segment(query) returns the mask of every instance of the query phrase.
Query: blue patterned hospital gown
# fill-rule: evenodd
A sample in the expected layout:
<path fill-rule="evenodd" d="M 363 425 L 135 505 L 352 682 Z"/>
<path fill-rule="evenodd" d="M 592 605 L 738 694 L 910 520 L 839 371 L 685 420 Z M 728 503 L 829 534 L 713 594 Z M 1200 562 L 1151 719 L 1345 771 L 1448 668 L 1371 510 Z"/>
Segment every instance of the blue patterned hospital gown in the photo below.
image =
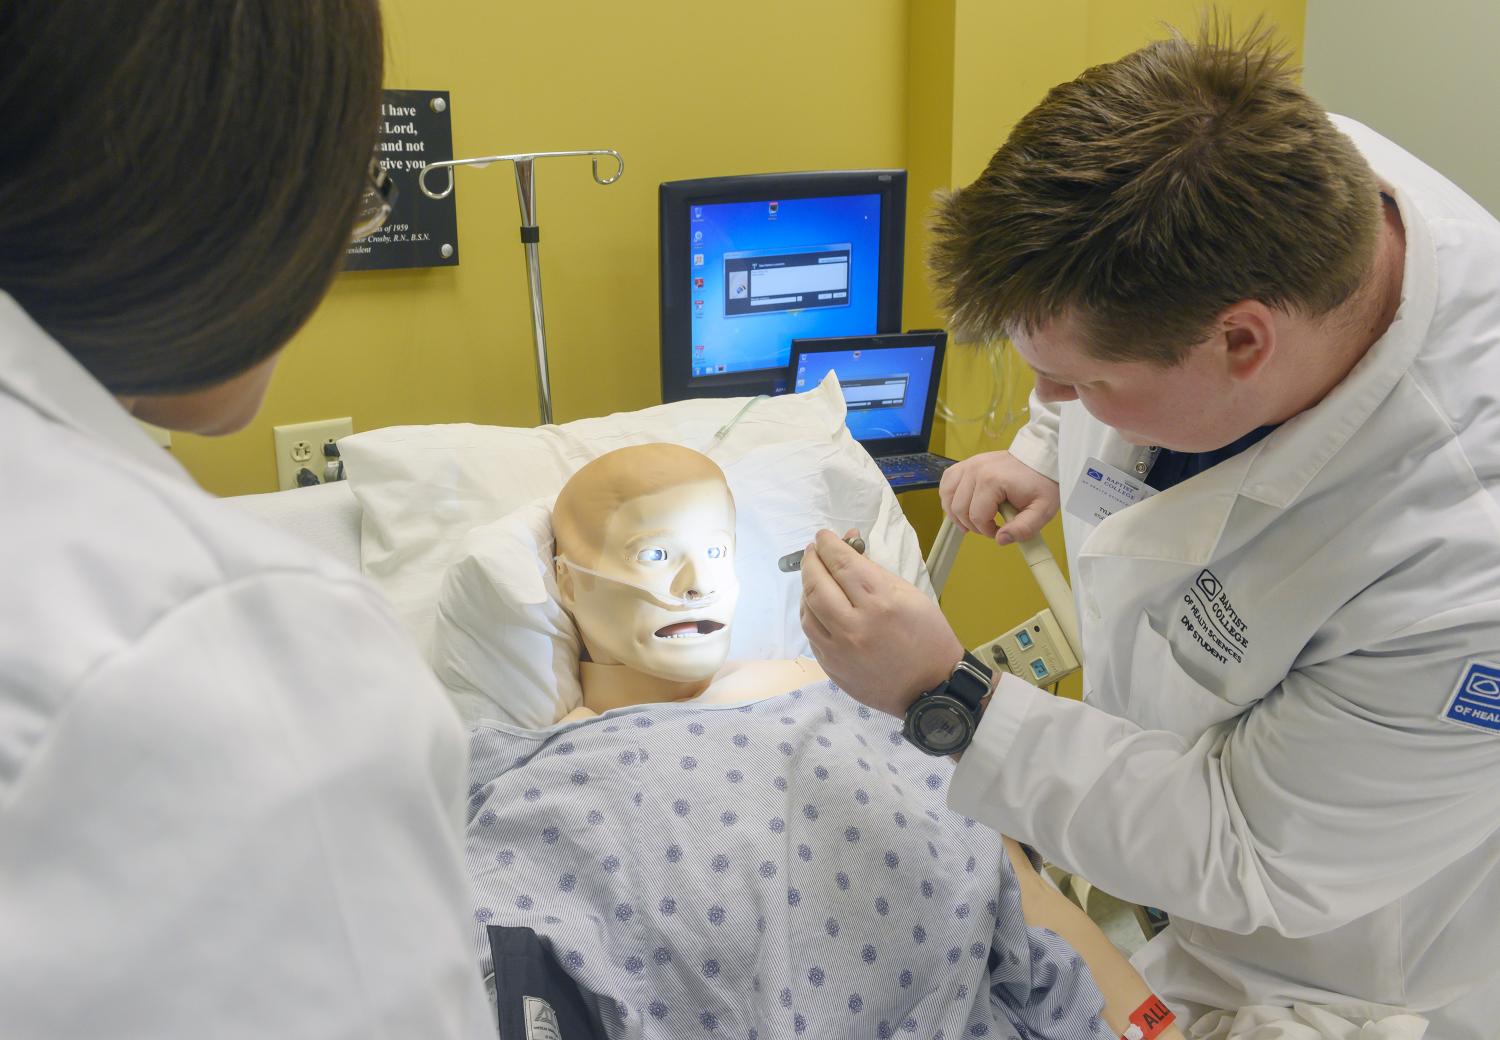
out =
<path fill-rule="evenodd" d="M 745 706 L 649 705 L 543 733 L 483 725 L 473 733 L 467 855 L 475 886 L 478 947 L 484 972 L 490 971 L 484 924 L 527 925 L 546 938 L 575 981 L 596 999 L 609 1037 L 738 1038 L 1065 1038 L 1106 1037 L 1101 998 L 1082 960 L 1053 933 L 1025 926 L 1016 881 L 996 835 L 944 807 L 951 763 L 921 754 L 902 740 L 898 721 L 857 704 L 828 682 Z"/>

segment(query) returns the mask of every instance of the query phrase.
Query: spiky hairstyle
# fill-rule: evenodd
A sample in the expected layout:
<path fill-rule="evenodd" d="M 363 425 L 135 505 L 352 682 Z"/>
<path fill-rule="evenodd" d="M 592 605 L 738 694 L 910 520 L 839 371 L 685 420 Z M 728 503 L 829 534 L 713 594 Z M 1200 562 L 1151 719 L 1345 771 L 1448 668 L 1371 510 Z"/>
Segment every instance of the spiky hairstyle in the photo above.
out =
<path fill-rule="evenodd" d="M 1020 121 L 975 183 L 939 198 L 929 259 L 935 286 L 957 336 L 983 341 L 1034 330 L 1067 313 L 1078 321 L 1092 357 L 1174 364 L 1208 335 L 1222 310 L 1246 298 L 1308 316 L 1323 315 L 1348 299 L 1372 268 L 1380 217 L 1378 185 L 1365 159 L 1297 83 L 1289 54 L 1260 21 L 1237 38 L 1229 21 L 1206 16 L 1195 43 L 1177 33 L 1056 87 Z"/>

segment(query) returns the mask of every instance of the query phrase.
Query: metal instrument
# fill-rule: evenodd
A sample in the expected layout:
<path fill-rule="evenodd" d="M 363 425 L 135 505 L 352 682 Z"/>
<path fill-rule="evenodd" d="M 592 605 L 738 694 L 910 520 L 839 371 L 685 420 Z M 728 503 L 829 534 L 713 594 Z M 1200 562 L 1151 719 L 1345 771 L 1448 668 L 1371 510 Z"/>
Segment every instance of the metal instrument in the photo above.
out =
<path fill-rule="evenodd" d="M 778 561 L 779 570 L 787 573 L 800 571 L 805 550 L 799 550 L 781 557 Z M 862 537 L 856 535 L 842 540 L 862 556 L 866 550 L 866 543 Z"/>

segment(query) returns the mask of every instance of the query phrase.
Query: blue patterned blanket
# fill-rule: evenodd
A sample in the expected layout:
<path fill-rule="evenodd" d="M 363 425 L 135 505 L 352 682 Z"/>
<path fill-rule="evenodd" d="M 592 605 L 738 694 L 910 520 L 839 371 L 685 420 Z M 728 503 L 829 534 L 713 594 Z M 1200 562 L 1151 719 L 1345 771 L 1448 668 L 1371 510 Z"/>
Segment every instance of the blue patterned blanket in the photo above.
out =
<path fill-rule="evenodd" d="M 1103 1003 L 1082 960 L 1055 934 L 1026 926 L 1013 873 L 997 835 L 944 807 L 951 763 L 923 755 L 902 741 L 899 722 L 859 705 L 828 682 L 744 706 L 655 705 L 615 712 L 545 733 L 485 725 L 473 731 L 467 854 L 476 894 L 477 945 L 485 973 L 490 970 L 483 924 L 524 925 L 546 938 L 570 974 L 596 1001 L 610 1037 L 858 1038 L 1094 1038 L 1109 1034 L 1098 1015 Z"/>

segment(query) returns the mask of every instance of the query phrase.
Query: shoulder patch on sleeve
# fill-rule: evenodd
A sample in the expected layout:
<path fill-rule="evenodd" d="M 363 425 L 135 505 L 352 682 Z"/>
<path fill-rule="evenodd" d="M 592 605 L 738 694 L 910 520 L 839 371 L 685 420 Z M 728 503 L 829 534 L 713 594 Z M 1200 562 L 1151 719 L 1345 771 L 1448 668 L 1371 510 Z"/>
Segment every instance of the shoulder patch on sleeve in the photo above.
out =
<path fill-rule="evenodd" d="M 1461 676 L 1441 717 L 1467 727 L 1500 733 L 1500 665 L 1476 661 L 1470 663 Z"/>

